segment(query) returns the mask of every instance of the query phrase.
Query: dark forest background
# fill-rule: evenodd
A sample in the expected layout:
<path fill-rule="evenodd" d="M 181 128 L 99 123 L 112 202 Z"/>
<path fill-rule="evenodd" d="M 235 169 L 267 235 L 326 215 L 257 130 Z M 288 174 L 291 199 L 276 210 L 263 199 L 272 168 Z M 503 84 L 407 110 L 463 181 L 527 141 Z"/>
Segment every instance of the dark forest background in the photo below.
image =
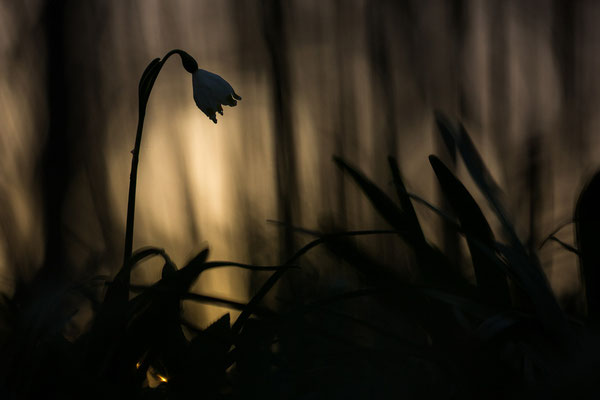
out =
<path fill-rule="evenodd" d="M 426 155 L 434 152 L 444 156 L 442 144 L 435 133 L 433 113 L 436 109 L 465 124 L 502 189 L 522 239 L 534 248 L 557 226 L 570 220 L 577 192 L 600 162 L 598 137 L 600 88 L 600 3 L 593 1 L 496 1 L 442 0 L 414 1 L 304 0 L 136 1 L 0 0 L 0 286 L 9 293 L 16 276 L 29 277 L 42 267 L 55 277 L 91 266 L 99 272 L 111 276 L 119 266 L 123 243 L 130 156 L 135 134 L 138 79 L 149 61 L 176 47 L 186 50 L 198 60 L 201 68 L 220 74 L 244 99 L 213 124 L 194 105 L 189 77 L 177 62 L 169 62 L 159 77 L 150 100 L 140 167 L 134 248 L 152 244 L 163 247 L 180 263 L 209 243 L 212 258 L 262 264 L 278 263 L 307 240 L 268 219 L 310 229 L 363 228 L 386 227 L 367 201 L 330 161 L 335 153 L 358 166 L 382 187 L 391 189 L 385 157 L 396 155 L 409 190 L 443 207 Z M 569 298 L 580 290 L 575 257 L 549 244 L 540 252 L 543 266 L 560 298 Z M 244 301 L 260 277 L 239 272 L 209 272 L 195 289 Z M 416 208 L 428 236 L 459 259 L 461 246 L 426 208 Z M 391 264 L 403 258 L 403 252 L 382 239 L 365 239 L 365 245 Z M 344 286 L 344 275 L 322 265 L 317 280 Z M 308 268 L 283 283 L 287 291 L 300 290 L 295 282 L 315 279 Z M 153 282 L 160 274 L 160 265 L 135 272 L 138 282 Z M 189 308 L 207 322 L 223 313 L 214 307 Z M 558 235 L 569 243 L 573 236 L 569 227 Z M 456 174 L 466 175 L 458 164 Z"/>

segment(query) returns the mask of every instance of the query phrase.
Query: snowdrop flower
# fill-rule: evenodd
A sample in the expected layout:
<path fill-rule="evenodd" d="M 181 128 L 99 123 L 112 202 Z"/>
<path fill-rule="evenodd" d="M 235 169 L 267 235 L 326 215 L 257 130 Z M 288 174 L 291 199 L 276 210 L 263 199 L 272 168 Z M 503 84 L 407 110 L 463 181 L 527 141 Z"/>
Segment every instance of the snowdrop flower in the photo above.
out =
<path fill-rule="evenodd" d="M 237 100 L 241 100 L 240 96 L 236 94 L 234 90 L 228 82 L 218 75 L 202 69 L 198 69 L 192 72 L 193 96 L 196 104 L 201 111 L 210 119 L 217 124 L 216 113 L 223 115 L 223 110 L 222 105 L 233 106 L 237 105 Z"/>
<path fill-rule="evenodd" d="M 235 106 L 241 97 L 236 94 L 231 85 L 218 75 L 198 68 L 196 60 L 185 51 L 178 49 L 172 49 L 162 59 L 158 58 L 153 59 L 148 65 L 141 76 L 138 88 L 139 94 L 139 106 L 138 123 L 135 144 L 132 154 L 132 161 L 128 201 L 123 265 L 128 267 L 133 251 L 133 235 L 138 164 L 143 132 L 143 126 L 148 100 L 154 84 L 163 66 L 170 57 L 175 54 L 180 56 L 184 69 L 192 75 L 193 95 L 196 104 L 213 122 L 217 124 L 216 112 L 223 114 L 222 105 Z M 130 271 L 125 269 L 124 282 L 128 285 L 130 281 Z"/>

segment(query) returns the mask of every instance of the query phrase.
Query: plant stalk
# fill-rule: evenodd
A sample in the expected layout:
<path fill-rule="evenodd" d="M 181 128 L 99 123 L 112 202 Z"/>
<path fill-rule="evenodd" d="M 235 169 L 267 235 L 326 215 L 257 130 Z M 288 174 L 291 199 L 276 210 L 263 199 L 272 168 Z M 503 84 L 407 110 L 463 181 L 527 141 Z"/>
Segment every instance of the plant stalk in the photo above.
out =
<path fill-rule="evenodd" d="M 144 121 L 147 103 L 155 81 L 162 67 L 169 57 L 174 54 L 180 55 L 184 67 L 190 74 L 199 68 L 196 62 L 187 52 L 177 49 L 168 52 L 158 63 L 154 68 L 155 60 L 150 63 L 140 80 L 139 89 L 139 107 L 138 122 L 134 149 L 131 151 L 132 155 L 132 159 L 128 200 L 123 265 L 126 265 L 132 254 L 133 248 L 134 219 L 138 164 L 142 138 Z"/>
<path fill-rule="evenodd" d="M 132 151 L 132 160 L 130 176 L 130 180 L 128 198 L 127 215 L 125 241 L 123 264 L 124 266 L 131 256 L 133 244 L 133 233 L 135 209 L 135 203 L 137 180 L 137 174 L 141 142 L 145 115 L 145 107 L 139 109 L 140 111 L 138 121 L 135 145 Z"/>

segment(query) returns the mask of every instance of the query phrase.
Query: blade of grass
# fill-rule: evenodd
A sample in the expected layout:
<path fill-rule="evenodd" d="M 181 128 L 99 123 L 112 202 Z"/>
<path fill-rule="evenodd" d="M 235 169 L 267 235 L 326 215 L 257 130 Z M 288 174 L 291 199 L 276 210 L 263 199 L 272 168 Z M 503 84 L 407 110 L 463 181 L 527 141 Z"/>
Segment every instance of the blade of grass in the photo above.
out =
<path fill-rule="evenodd" d="M 415 236 L 415 240 L 424 244 L 426 240 L 422 230 L 413 206 L 405 186 L 401 178 L 398 166 L 397 161 L 394 157 L 388 157 L 388 160 L 392 174 L 393 179 L 400 205 L 406 216 L 410 231 L 412 231 Z"/>
<path fill-rule="evenodd" d="M 551 236 L 550 238 L 549 236 L 549 241 L 553 241 L 557 243 L 566 250 L 574 254 L 579 255 L 581 255 L 580 254 L 579 250 L 559 239 L 555 236 Z"/>
<path fill-rule="evenodd" d="M 391 200 L 388 195 L 379 188 L 370 180 L 356 169 L 338 157 L 334 157 L 334 161 L 341 169 L 349 174 L 364 193 L 378 213 L 394 228 L 401 232 L 400 235 L 403 240 L 414 249 L 419 266 L 419 272 L 425 280 L 433 283 L 454 286 L 459 290 L 469 290 L 470 285 L 463 276 L 458 273 L 456 268 L 452 267 L 444 255 L 425 241 L 419 224 Z M 409 202 L 407 198 L 402 202 Z"/>
<path fill-rule="evenodd" d="M 429 159 L 445 196 L 460 222 L 461 227 L 466 234 L 467 243 L 470 250 L 479 291 L 481 295 L 488 303 L 509 306 L 511 302 L 508 284 L 505 273 L 494 265 L 489 263 L 487 259 L 472 242 L 474 236 L 479 239 L 482 245 L 494 248 L 494 236 L 491 229 L 480 208 L 464 186 L 438 158 L 430 155 Z"/>
<path fill-rule="evenodd" d="M 398 234 L 397 231 L 382 230 L 380 231 L 354 231 L 331 234 L 321 237 L 310 242 L 297 251 L 283 266 L 284 268 L 278 270 L 269 277 L 263 285 L 251 299 L 245 308 L 235 321 L 232 327 L 233 334 L 238 334 L 242 328 L 244 324 L 254 312 L 256 308 L 266 295 L 279 280 L 288 269 L 292 265 L 302 256 L 312 249 L 329 240 L 345 236 L 371 235 L 374 234 Z"/>
<path fill-rule="evenodd" d="M 356 169 L 348 164 L 339 157 L 334 157 L 334 161 L 340 169 L 349 174 L 369 199 L 371 203 L 381 216 L 394 228 L 398 230 L 404 230 L 408 232 L 408 227 L 410 227 L 410 223 L 405 212 L 398 207 L 389 197 L 389 196 Z M 413 240 L 410 234 L 406 235 L 407 240 Z"/>
<path fill-rule="evenodd" d="M 444 114 L 436 110 L 434 111 L 435 121 L 439 132 L 445 145 L 454 165 L 456 162 L 456 145 L 455 138 L 453 134 L 454 129 L 450 121 L 446 118 Z"/>
<path fill-rule="evenodd" d="M 508 265 L 522 281 L 521 285 L 527 292 L 546 328 L 564 338 L 572 339 L 572 333 L 565 316 L 559 306 L 546 277 L 535 254 L 530 254 L 519 239 L 517 234 L 500 199 L 500 189 L 485 166 L 483 161 L 464 127 L 460 125 L 458 130 L 452 131 L 453 136 L 465 165 L 471 177 L 486 198 L 492 209 L 500 221 L 504 231 L 508 237 L 509 247 L 502 245 L 501 250 L 510 261 Z"/>
<path fill-rule="evenodd" d="M 348 237 L 340 236 L 327 240 L 323 243 L 333 254 L 346 262 L 356 268 L 361 275 L 365 284 L 375 284 L 377 281 L 383 283 L 399 279 L 399 275 L 378 261 L 376 257 L 372 257 L 355 243 L 350 241 Z M 312 236 L 321 237 L 326 236 L 324 232 L 303 228 L 296 227 L 278 221 L 268 220 L 268 222 L 290 229 L 296 232 Z M 397 231 L 379 231 L 382 233 L 393 233 Z"/>
<path fill-rule="evenodd" d="M 562 223 L 549 234 L 546 236 L 544 240 L 540 243 L 539 248 L 540 250 L 545 244 L 545 243 L 558 233 L 561 230 L 567 226 L 577 221 L 573 220 L 569 220 L 569 221 Z"/>

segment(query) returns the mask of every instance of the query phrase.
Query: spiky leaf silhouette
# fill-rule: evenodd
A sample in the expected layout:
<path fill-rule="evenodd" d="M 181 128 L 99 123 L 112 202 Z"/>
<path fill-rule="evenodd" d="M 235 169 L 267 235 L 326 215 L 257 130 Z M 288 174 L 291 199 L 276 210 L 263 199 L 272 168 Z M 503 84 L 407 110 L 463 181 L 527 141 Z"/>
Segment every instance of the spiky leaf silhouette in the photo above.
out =
<path fill-rule="evenodd" d="M 465 233 L 472 260 L 479 291 L 483 299 L 490 304 L 510 306 L 511 302 L 506 274 L 490 262 L 486 256 L 480 251 L 480 246 L 474 244 L 474 240 L 478 240 L 480 245 L 486 246 L 490 249 L 494 249 L 494 236 L 488 223 L 476 202 L 464 186 L 438 158 L 432 155 L 429 159 L 445 196 L 460 222 L 461 227 Z"/>
<path fill-rule="evenodd" d="M 390 197 L 371 181 L 355 168 L 351 166 L 339 157 L 334 157 L 334 162 L 345 172 L 349 174 L 365 194 L 378 212 L 393 228 L 401 232 L 404 232 L 403 236 L 409 240 L 412 238 L 408 230 L 410 225 L 408 218 L 405 212 L 398 207 Z"/>
<path fill-rule="evenodd" d="M 570 342 L 573 336 L 565 315 L 560 308 L 536 255 L 529 253 L 525 245 L 521 242 L 500 198 L 501 191 L 483 161 L 464 126 L 460 125 L 458 129 L 451 131 L 463 161 L 472 179 L 486 198 L 492 209 L 500 221 L 503 229 L 509 241 L 508 245 L 496 243 L 496 249 L 508 263 L 506 265 L 511 275 L 525 292 L 532 304 L 536 313 L 548 331 L 565 341 Z M 488 259 L 494 258 L 490 253 L 483 251 L 488 255 Z"/>
<path fill-rule="evenodd" d="M 444 114 L 436 110 L 434 113 L 436 125 L 444 143 L 452 160 L 453 164 L 457 163 L 456 162 L 456 143 L 455 138 L 453 133 L 455 129 L 452 124 Z"/>
<path fill-rule="evenodd" d="M 398 173 L 395 177 L 396 184 L 399 189 L 402 200 L 406 210 L 401 208 L 382 190 L 363 174 L 340 158 L 334 156 L 334 161 L 340 168 L 351 176 L 367 197 L 375 209 L 398 233 L 403 240 L 412 247 L 416 254 L 418 260 L 420 273 L 429 284 L 439 285 L 459 291 L 468 291 L 472 289 L 464 277 L 456 272 L 455 268 L 451 266 L 448 260 L 435 248 L 424 240 L 421 229 L 413 209 L 406 204 L 410 202 L 401 181 Z"/>
<path fill-rule="evenodd" d="M 137 348 L 132 357 L 137 358 L 148 352 L 146 359 L 152 361 L 153 357 L 161 357 L 169 370 L 173 371 L 178 365 L 185 349 L 186 340 L 181 329 L 180 315 L 182 298 L 188 292 L 190 287 L 204 269 L 204 264 L 208 256 L 208 249 L 204 249 L 180 270 L 166 257 L 162 279 L 132 300 L 129 307 L 128 335 L 131 339 L 131 346 Z"/>
<path fill-rule="evenodd" d="M 388 161 L 391 171 L 398 198 L 403 211 L 406 215 L 407 222 L 410 230 L 413 234 L 417 243 L 425 244 L 426 240 L 419 222 L 415 211 L 403 181 L 402 181 L 397 161 L 394 157 L 388 157 Z"/>

